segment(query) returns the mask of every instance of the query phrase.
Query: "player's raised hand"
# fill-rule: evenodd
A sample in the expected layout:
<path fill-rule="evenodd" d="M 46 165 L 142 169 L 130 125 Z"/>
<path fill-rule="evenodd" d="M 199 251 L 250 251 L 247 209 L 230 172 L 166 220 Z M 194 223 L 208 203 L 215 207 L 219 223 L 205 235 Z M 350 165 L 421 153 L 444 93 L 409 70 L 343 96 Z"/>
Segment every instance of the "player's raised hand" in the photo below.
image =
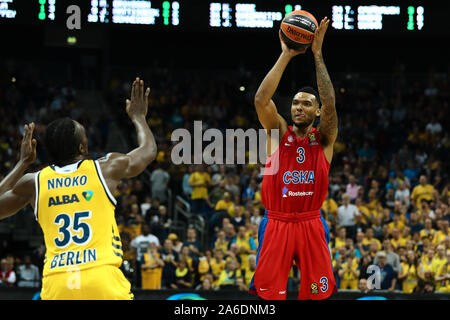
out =
<path fill-rule="evenodd" d="M 321 53 L 322 49 L 322 46 L 325 34 L 327 30 L 330 20 L 326 17 L 321 20 L 321 21 L 319 25 L 314 34 L 314 39 L 312 43 L 311 49 L 313 53 L 313 54 L 317 54 Z"/>
<path fill-rule="evenodd" d="M 131 95 L 130 99 L 126 99 L 126 111 L 129 116 L 132 120 L 138 117 L 146 117 L 148 109 L 148 97 L 150 93 L 150 88 L 144 89 L 144 81 L 138 77 L 132 84 Z"/>
<path fill-rule="evenodd" d="M 292 57 L 293 57 L 300 54 L 304 54 L 306 51 L 308 47 L 305 47 L 301 49 L 292 49 L 287 46 L 283 39 L 281 34 L 281 30 L 279 31 L 279 35 L 282 51 Z"/>
<path fill-rule="evenodd" d="M 21 144 L 20 162 L 21 161 L 27 165 L 29 165 L 35 161 L 36 157 L 36 147 L 37 143 L 36 139 L 33 139 L 33 132 L 36 124 L 32 123 L 24 126 L 24 133 L 23 138 Z"/>

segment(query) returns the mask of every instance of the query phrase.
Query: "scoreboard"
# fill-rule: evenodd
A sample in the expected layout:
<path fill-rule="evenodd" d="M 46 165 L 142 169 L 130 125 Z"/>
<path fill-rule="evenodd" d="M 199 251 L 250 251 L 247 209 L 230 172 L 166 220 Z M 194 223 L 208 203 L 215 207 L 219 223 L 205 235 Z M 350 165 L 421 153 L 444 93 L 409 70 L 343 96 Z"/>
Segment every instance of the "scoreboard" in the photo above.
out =
<path fill-rule="evenodd" d="M 310 12 L 320 21 L 322 17 L 327 16 L 331 19 L 330 31 L 338 33 L 351 33 L 386 32 L 394 35 L 435 33 L 440 34 L 449 34 L 449 28 L 438 25 L 443 21 L 446 10 L 437 2 L 415 0 L 405 1 L 398 0 L 388 1 L 359 1 L 269 0 L 240 1 L 230 0 L 209 1 L 202 0 L 78 0 L 0 0 L 0 24 L 53 24 L 63 26 L 69 15 L 67 8 L 74 5 L 78 7 L 81 13 L 80 20 L 82 26 L 116 26 L 137 25 L 151 29 L 169 29 L 203 31 L 247 31 L 262 32 L 266 30 L 278 30 L 281 21 L 285 15 L 293 11 L 302 9 Z"/>

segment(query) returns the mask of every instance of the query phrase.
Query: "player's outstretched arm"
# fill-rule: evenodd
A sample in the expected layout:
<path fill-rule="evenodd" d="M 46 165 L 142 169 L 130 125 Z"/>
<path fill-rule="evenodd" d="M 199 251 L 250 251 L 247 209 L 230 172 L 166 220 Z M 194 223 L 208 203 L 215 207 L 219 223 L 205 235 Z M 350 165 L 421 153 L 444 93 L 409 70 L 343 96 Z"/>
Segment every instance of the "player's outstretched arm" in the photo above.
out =
<path fill-rule="evenodd" d="M 12 189 L 7 191 L 3 194 L 0 194 L 0 220 L 1 220 L 13 215 L 23 208 L 33 200 L 35 195 L 35 173 L 29 173 L 22 176 Z"/>
<path fill-rule="evenodd" d="M 325 155 L 328 161 L 331 163 L 333 152 L 333 146 L 338 134 L 338 119 L 335 104 L 335 93 L 334 88 L 325 65 L 322 53 L 322 46 L 324 37 L 330 21 L 326 16 L 320 23 L 319 27 L 316 29 L 313 42 L 311 47 L 314 57 L 316 69 L 316 74 L 318 89 L 322 105 L 320 119 L 320 133 Z"/>
<path fill-rule="evenodd" d="M 278 86 L 284 71 L 292 58 L 297 55 L 305 52 L 307 48 L 296 50 L 288 48 L 281 36 L 281 30 L 279 34 L 282 52 L 275 64 L 263 80 L 255 94 L 254 103 L 260 123 L 266 130 L 275 129 L 283 129 L 282 126 L 286 126 L 286 121 L 278 114 L 276 106 L 272 99 L 273 96 Z M 280 138 L 284 133 L 285 132 L 280 132 Z M 284 131 L 288 128 L 286 127 Z"/>
<path fill-rule="evenodd" d="M 126 109 L 127 113 L 135 127 L 139 146 L 133 150 L 126 154 L 116 153 L 110 153 L 106 157 L 99 160 L 102 172 L 110 190 L 114 190 L 118 182 L 124 178 L 131 178 L 136 176 L 143 172 L 148 165 L 156 158 L 157 150 L 156 142 L 152 133 L 147 123 L 146 118 L 148 107 L 148 97 L 150 92 L 150 88 L 144 89 L 144 81 L 138 78 L 132 83 L 131 99 L 126 101 Z"/>
<path fill-rule="evenodd" d="M 36 124 L 32 123 L 24 126 L 24 134 L 23 139 L 21 144 L 20 159 L 16 165 L 13 169 L 0 183 L 0 194 L 2 194 L 9 190 L 11 190 L 13 187 L 23 175 L 26 169 L 35 161 L 36 157 L 36 140 L 32 138 L 35 125 Z"/>

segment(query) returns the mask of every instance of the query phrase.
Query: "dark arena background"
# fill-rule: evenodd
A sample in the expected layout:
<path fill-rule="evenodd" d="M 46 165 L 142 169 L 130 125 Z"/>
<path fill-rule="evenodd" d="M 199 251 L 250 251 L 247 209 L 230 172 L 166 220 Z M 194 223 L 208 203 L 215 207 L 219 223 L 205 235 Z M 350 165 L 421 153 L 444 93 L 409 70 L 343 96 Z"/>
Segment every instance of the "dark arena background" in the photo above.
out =
<path fill-rule="evenodd" d="M 330 170 L 328 196 L 321 210 L 330 228 L 330 247 L 338 290 L 330 299 L 445 300 L 450 299 L 449 160 L 450 29 L 446 24 L 449 4 L 441 1 L 239 1 L 51 0 L 0 0 L 0 180 L 7 175 L 18 161 L 24 124 L 36 122 L 37 159 L 27 172 L 38 171 L 48 164 L 42 138 L 47 124 L 58 117 L 69 116 L 84 125 L 89 139 L 90 157 L 97 159 L 112 151 L 125 153 L 138 146 L 135 130 L 125 111 L 125 99 L 129 98 L 131 82 L 140 76 L 151 89 L 147 120 L 158 144 L 158 155 L 145 172 L 135 178 L 123 181 L 113 193 L 118 202 L 115 213 L 121 236 L 124 260 L 121 269 L 130 282 L 136 299 L 193 299 L 248 300 L 256 298 L 246 292 L 253 272 L 251 258 L 256 256 L 257 226 L 264 214 L 260 191 L 262 178 L 259 164 L 203 165 L 211 179 L 202 213 L 193 211 L 189 178 L 200 168 L 195 165 L 173 164 L 171 133 L 179 127 L 193 133 L 194 121 L 201 121 L 202 129 L 261 129 L 253 103 L 257 88 L 281 52 L 278 32 L 281 19 L 292 10 L 302 9 L 311 12 L 319 21 L 326 16 L 332 20 L 324 40 L 323 55 L 336 91 L 336 106 L 339 118 L 339 133 Z M 0 299 L 39 299 L 45 249 L 42 231 L 35 219 L 32 208 L 28 206 L 14 216 L 0 221 Z M 290 103 L 297 89 L 307 85 L 316 86 L 313 55 L 310 50 L 290 61 L 274 98 L 280 112 L 290 120 Z M 379 251 L 388 251 L 396 282 L 394 287 L 368 290 L 364 284 L 372 276 L 367 266 L 376 265 Z M 339 213 L 346 192 L 360 214 L 350 225 L 340 226 Z M 293 265 L 287 285 L 288 299 L 296 299 L 301 275 Z M 150 242 L 156 242 L 156 255 L 165 262 L 164 267 L 142 268 L 148 261 Z M 174 265 L 166 252 L 171 245 L 176 252 Z M 186 284 L 176 286 L 176 277 L 185 279 Z"/>

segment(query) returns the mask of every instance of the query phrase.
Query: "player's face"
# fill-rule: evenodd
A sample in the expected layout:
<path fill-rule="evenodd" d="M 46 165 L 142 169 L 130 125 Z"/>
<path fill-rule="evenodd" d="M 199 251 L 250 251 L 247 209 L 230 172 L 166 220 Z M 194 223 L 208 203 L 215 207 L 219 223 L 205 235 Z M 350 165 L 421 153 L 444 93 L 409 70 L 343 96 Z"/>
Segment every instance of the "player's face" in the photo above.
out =
<path fill-rule="evenodd" d="M 294 97 L 292 101 L 291 110 L 291 114 L 292 120 L 296 126 L 300 127 L 304 127 L 310 125 L 314 121 L 316 117 L 320 116 L 320 110 L 316 98 L 313 94 L 302 92 L 298 92 Z"/>

